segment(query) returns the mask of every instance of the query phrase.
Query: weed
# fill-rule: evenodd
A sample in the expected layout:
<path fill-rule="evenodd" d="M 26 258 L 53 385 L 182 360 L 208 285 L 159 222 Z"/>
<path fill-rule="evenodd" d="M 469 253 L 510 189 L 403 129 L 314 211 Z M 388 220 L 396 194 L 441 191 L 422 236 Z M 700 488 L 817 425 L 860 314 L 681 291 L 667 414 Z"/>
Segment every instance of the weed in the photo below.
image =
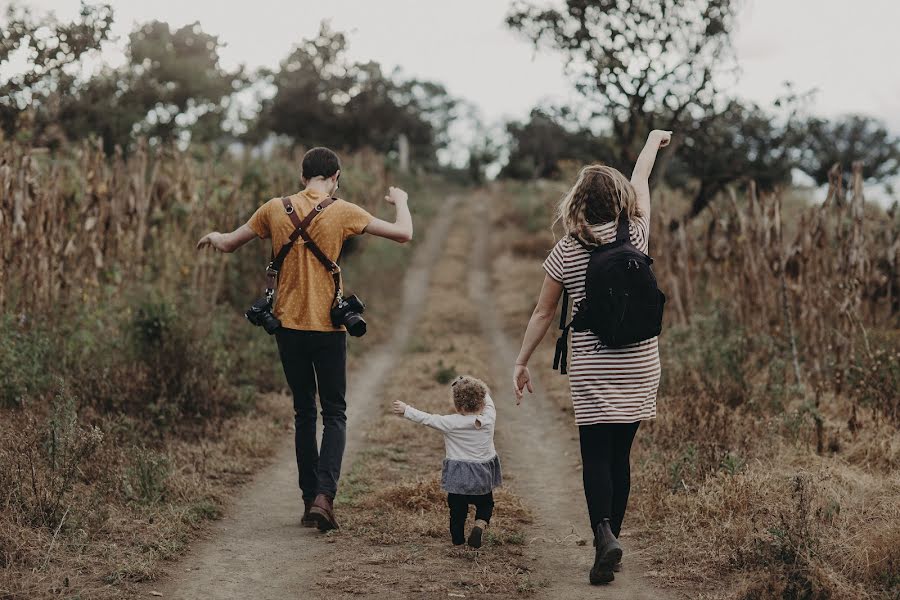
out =
<path fill-rule="evenodd" d="M 164 498 L 166 491 L 166 482 L 170 474 L 171 468 L 170 461 L 166 455 L 143 447 L 135 447 L 131 453 L 131 464 L 126 471 L 128 488 L 128 494 L 147 504 L 157 504 Z"/>

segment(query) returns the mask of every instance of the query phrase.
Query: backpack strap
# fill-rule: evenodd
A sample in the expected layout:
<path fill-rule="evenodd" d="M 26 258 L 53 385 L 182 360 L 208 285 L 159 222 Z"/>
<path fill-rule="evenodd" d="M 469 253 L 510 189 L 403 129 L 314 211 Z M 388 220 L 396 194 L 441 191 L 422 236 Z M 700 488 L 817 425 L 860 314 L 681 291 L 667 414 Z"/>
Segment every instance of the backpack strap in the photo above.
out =
<path fill-rule="evenodd" d="M 561 333 L 556 343 L 556 347 L 553 364 L 553 370 L 560 370 L 560 374 L 567 374 L 568 348 L 568 337 L 571 326 L 571 322 L 566 325 L 566 319 L 568 311 L 569 297 L 568 291 L 564 288 L 563 292 L 562 305 L 560 316 L 560 326 Z"/>
<path fill-rule="evenodd" d="M 618 220 L 616 239 L 617 242 L 622 241 L 630 241 L 629 218 L 625 215 L 620 213 Z"/>
<path fill-rule="evenodd" d="M 301 220 L 294 209 L 289 197 L 282 197 L 282 203 L 287 214 L 295 227 L 288 240 L 281 248 L 278 253 L 271 261 L 266 270 L 266 296 L 271 299 L 274 295 L 277 283 L 277 277 L 283 263 L 297 239 L 302 237 L 305 243 L 319 260 L 333 276 L 335 284 L 335 297 L 340 296 L 341 285 L 340 272 L 338 265 L 329 259 L 313 241 L 308 234 L 307 229 L 315 218 L 331 204 L 336 200 L 332 197 L 327 198 L 318 204 Z"/>

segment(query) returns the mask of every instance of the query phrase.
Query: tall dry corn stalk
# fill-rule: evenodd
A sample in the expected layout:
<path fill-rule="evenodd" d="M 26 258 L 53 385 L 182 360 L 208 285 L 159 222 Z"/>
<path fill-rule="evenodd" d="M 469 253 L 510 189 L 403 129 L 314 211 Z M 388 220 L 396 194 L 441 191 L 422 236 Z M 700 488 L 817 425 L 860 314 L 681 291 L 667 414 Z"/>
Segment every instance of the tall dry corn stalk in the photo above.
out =
<path fill-rule="evenodd" d="M 98 141 L 87 141 L 51 156 L 43 150 L 0 141 L 0 311 L 48 314 L 67 306 L 96 300 L 103 285 L 127 286 L 138 281 L 151 281 L 163 291 L 189 285 L 201 292 L 197 297 L 215 301 L 224 286 L 225 262 L 207 253 L 196 254 L 194 245 L 199 236 L 211 229 L 236 227 L 267 199 L 298 189 L 300 152 L 259 160 L 197 155 L 199 149 L 151 148 L 142 140 L 127 157 L 121 152 L 106 158 Z M 369 151 L 345 157 L 344 171 L 352 174 L 352 200 L 371 210 L 383 194 L 387 179 L 383 159 Z"/>

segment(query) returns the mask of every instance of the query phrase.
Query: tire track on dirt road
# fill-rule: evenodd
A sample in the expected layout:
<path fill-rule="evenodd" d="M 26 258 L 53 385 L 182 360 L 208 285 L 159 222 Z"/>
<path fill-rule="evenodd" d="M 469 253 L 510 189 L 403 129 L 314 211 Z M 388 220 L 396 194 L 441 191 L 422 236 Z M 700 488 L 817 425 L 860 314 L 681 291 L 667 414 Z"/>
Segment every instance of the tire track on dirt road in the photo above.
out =
<path fill-rule="evenodd" d="M 316 574 L 336 548 L 318 531 L 299 526 L 302 507 L 298 488 L 293 439 L 292 434 L 284 440 L 271 465 L 259 473 L 239 494 L 227 510 L 224 518 L 213 525 L 205 539 L 196 543 L 193 549 L 171 569 L 169 578 L 161 583 L 148 583 L 146 597 L 151 589 L 158 590 L 164 598 L 183 600 L 232 600 L 237 599 L 280 600 L 288 598 L 310 599 L 328 596 L 328 592 L 315 588 Z M 348 473 L 364 442 L 365 423 L 378 414 L 382 386 L 406 345 L 422 310 L 432 267 L 442 253 L 445 239 L 456 214 L 457 197 L 449 197 L 430 225 L 424 243 L 417 251 L 402 285 L 402 301 L 390 340 L 382 347 L 368 354 L 360 367 L 349 373 L 347 401 L 348 410 L 347 443 L 341 472 Z"/>
<path fill-rule="evenodd" d="M 511 388 L 512 369 L 517 353 L 517 345 L 503 332 L 491 293 L 490 219 L 487 205 L 483 198 L 474 195 L 470 212 L 474 218 L 475 240 L 471 249 L 469 292 L 479 310 L 484 334 L 488 337 L 493 350 L 490 368 L 495 383 L 493 392 L 498 412 L 497 440 L 504 467 L 512 488 L 535 514 L 535 523 L 528 537 L 539 559 L 535 572 L 549 584 L 538 592 L 538 596 L 555 599 L 605 598 L 620 600 L 664 600 L 677 597 L 654 588 L 649 582 L 639 576 L 641 565 L 626 545 L 623 571 L 616 574 L 615 581 L 608 586 L 590 586 L 587 576 L 593 562 L 592 538 L 585 503 L 580 470 L 580 449 L 567 413 L 561 413 L 555 405 L 541 396 L 539 384 L 535 382 L 536 394 L 528 394 L 517 408 Z M 533 360 L 550 360 L 541 354 Z"/>

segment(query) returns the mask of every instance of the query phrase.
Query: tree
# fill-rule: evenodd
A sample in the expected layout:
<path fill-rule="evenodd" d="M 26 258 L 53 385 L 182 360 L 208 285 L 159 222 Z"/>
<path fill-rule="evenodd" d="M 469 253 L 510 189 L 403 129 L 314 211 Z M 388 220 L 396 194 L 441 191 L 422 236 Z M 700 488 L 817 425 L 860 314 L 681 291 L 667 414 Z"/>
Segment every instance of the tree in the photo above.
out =
<path fill-rule="evenodd" d="M 608 138 L 595 136 L 590 130 L 573 123 L 572 114 L 568 109 L 535 108 L 531 111 L 528 122 L 510 122 L 506 127 L 511 140 L 509 160 L 500 173 L 501 177 L 508 177 L 516 179 L 547 178 L 554 178 L 560 175 L 559 163 L 563 160 L 574 160 L 585 162 L 608 158 L 615 158 L 616 154 L 612 143 Z"/>
<path fill-rule="evenodd" d="M 109 37 L 114 13 L 108 4 L 91 5 L 82 2 L 78 20 L 69 23 L 57 21 L 51 14 L 37 20 L 28 9 L 11 6 L 6 10 L 6 23 L 0 32 L 0 66 L 7 65 L 12 57 L 24 57 L 29 67 L 22 73 L 12 75 L 0 83 L 0 127 L 9 135 L 32 132 L 18 132 L 20 116 L 25 112 L 39 113 L 51 107 L 58 98 L 75 84 L 76 78 L 70 70 L 92 51 L 96 51 Z"/>
<path fill-rule="evenodd" d="M 724 109 L 687 124 L 682 132 L 683 142 L 679 149 L 677 163 L 673 168 L 675 175 L 683 168 L 688 177 L 699 184 L 692 203 L 690 216 L 696 216 L 729 184 L 754 180 L 760 190 L 771 190 L 779 185 L 790 183 L 792 170 L 797 164 L 799 157 L 798 145 L 802 136 L 803 122 L 799 117 L 800 97 L 789 96 L 776 102 L 787 113 L 780 117 L 768 113 L 755 104 L 745 104 L 737 100 L 731 100 Z"/>
<path fill-rule="evenodd" d="M 138 107 L 145 113 L 135 125 L 139 133 L 165 141 L 185 136 L 201 142 L 221 137 L 225 113 L 230 96 L 245 82 L 240 70 L 229 72 L 220 67 L 218 51 L 221 45 L 217 37 L 204 32 L 197 22 L 172 31 L 166 22 L 152 21 L 136 28 L 129 36 L 128 63 L 123 72 L 117 74 L 124 88 L 122 99 L 123 104 Z"/>
<path fill-rule="evenodd" d="M 278 71 L 262 74 L 275 88 L 274 96 L 263 102 L 259 117 L 251 133 L 251 139 L 260 139 L 267 131 L 286 135 L 305 145 L 329 145 L 354 149 L 367 146 L 386 153 L 394 150 L 400 133 L 407 135 L 413 158 L 424 164 L 434 163 L 436 150 L 447 143 L 446 133 L 456 102 L 441 85 L 432 82 L 416 80 L 399 81 L 397 76 L 384 75 L 379 64 L 374 62 L 359 63 L 350 61 L 346 56 L 347 40 L 345 34 L 331 31 L 324 23 L 316 38 L 303 41 L 281 62 Z"/>
<path fill-rule="evenodd" d="M 678 129 L 689 113 L 705 113 L 712 104 L 715 92 L 714 73 L 731 65 L 730 38 L 737 0 L 566 0 L 563 8 L 542 8 L 524 0 L 517 0 L 507 17 L 508 26 L 526 36 L 538 48 L 545 46 L 563 54 L 578 90 L 596 105 L 595 115 L 607 121 L 618 148 L 617 163 L 631 167 L 648 132 L 653 128 Z"/>
<path fill-rule="evenodd" d="M 844 170 L 845 186 L 850 184 L 850 168 L 853 162 L 860 160 L 863 164 L 863 175 L 866 180 L 872 182 L 884 182 L 896 176 L 900 170 L 900 138 L 890 135 L 882 121 L 865 116 L 851 115 L 832 121 L 819 118 L 814 118 L 809 121 L 804 142 L 805 149 L 799 167 L 820 185 L 828 183 L 828 173 L 834 164 L 841 164 Z"/>

